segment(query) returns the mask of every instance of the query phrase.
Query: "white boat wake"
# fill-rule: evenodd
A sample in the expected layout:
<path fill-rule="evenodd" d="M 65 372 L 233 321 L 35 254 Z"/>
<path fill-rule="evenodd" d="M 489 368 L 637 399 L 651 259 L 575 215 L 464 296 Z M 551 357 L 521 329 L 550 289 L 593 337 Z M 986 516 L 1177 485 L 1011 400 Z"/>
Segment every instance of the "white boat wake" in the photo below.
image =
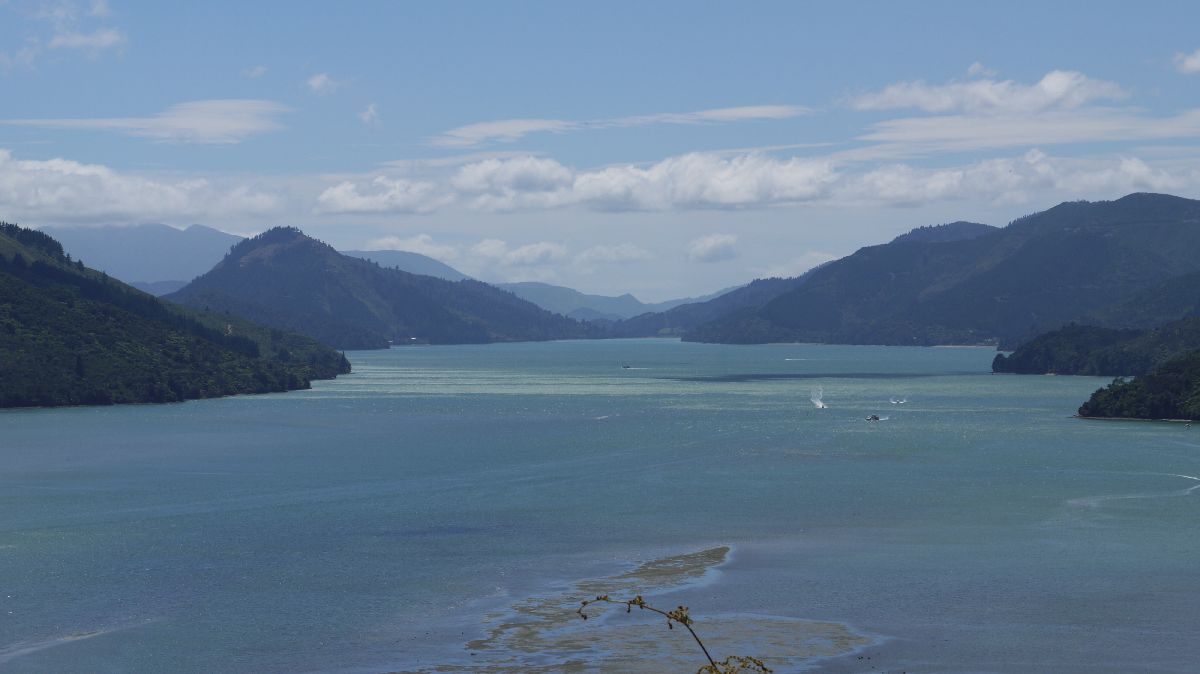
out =
<path fill-rule="evenodd" d="M 1180 490 L 1176 490 L 1168 492 L 1127 494 L 1123 495 L 1108 495 L 1078 498 L 1069 500 L 1068 504 L 1072 506 L 1091 507 L 1098 507 L 1105 502 L 1123 500 L 1161 498 L 1183 496 L 1187 496 L 1200 489 L 1200 477 L 1181 474 L 1161 474 L 1167 476 L 1187 479 L 1197 482 L 1196 485 Z"/>
<path fill-rule="evenodd" d="M 811 400 L 814 406 L 818 409 L 827 409 L 828 405 L 823 402 L 823 388 L 820 386 L 816 386 L 811 391 Z"/>

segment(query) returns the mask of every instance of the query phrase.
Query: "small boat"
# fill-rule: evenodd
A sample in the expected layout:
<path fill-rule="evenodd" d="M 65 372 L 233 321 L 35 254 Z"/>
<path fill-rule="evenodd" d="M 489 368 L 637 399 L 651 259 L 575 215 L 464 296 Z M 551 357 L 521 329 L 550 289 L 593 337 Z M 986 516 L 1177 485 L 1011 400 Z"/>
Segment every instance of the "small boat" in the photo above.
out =
<path fill-rule="evenodd" d="M 877 415 L 873 414 L 865 418 L 868 421 L 879 421 L 882 419 Z"/>

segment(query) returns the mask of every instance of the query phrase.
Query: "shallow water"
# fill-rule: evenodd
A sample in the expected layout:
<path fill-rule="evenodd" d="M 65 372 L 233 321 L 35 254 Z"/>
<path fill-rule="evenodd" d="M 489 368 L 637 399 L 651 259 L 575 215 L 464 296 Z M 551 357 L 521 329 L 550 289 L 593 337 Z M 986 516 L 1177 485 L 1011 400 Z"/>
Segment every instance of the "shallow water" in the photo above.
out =
<path fill-rule="evenodd" d="M 1103 379 L 987 375 L 993 351 L 964 349 L 784 345 L 736 347 L 632 340 L 415 348 L 349 354 L 356 372 L 304 392 L 149 406 L 0 412 L 0 670 L 22 672 L 692 671 L 702 663 L 693 643 L 661 622 L 615 612 L 584 622 L 573 611 L 589 593 L 637 594 L 663 608 L 686 604 L 715 653 L 763 656 L 776 671 L 1193 672 L 1200 654 L 1200 480 L 1200 431 L 1173 424 L 1086 422 L 1069 416 Z M 817 409 L 810 398 L 817 386 L 828 409 Z"/>

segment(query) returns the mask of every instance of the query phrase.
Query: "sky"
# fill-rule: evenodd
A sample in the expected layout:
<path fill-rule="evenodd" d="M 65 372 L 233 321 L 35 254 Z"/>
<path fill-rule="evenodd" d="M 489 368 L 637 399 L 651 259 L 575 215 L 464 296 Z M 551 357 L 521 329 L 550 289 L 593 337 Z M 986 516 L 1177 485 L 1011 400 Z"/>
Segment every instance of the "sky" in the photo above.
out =
<path fill-rule="evenodd" d="M 646 302 L 702 294 L 767 276 L 788 276 L 923 225 L 968 220 L 998 225 L 1065 201 L 1114 199 L 1139 190 L 1200 197 L 1200 4 L 1192 2 L 908 2 L 353 2 L 161 2 L 0 0 L 0 219 L 32 226 L 205 225 L 242 235 L 290 224 L 341 249 L 400 249 L 424 253 L 486 281 L 545 281 L 603 295 L 630 292 Z"/>

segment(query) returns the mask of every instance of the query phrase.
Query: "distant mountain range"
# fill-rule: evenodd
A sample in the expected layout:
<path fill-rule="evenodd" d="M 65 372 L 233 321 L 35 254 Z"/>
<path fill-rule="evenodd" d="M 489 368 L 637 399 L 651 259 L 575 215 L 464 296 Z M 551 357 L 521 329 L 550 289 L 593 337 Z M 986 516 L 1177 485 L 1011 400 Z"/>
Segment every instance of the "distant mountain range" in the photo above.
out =
<path fill-rule="evenodd" d="M 377 263 L 343 254 L 293 228 L 275 228 L 238 244 L 215 268 L 166 298 L 187 306 L 242 316 L 262 324 L 300 332 L 338 348 L 355 349 L 386 348 L 389 344 L 428 343 L 436 344 L 479 343 L 601 337 L 597 328 L 550 312 L 488 284 L 470 280 L 454 282 L 384 267 Z"/>
<path fill-rule="evenodd" d="M 684 339 L 719 342 L 799 341 L 922 345 L 998 343 L 1011 346 L 1072 321 L 1108 315 L 1108 323 L 1122 322 L 1129 317 L 1112 309 L 1141 301 L 1135 327 L 1152 327 L 1188 311 L 1197 304 L 1195 296 L 1169 298 L 1158 305 L 1146 301 L 1145 293 L 1160 293 L 1176 284 L 1195 288 L 1195 280 L 1181 278 L 1200 271 L 1200 202 L 1160 194 L 1132 194 L 1116 201 L 1067 203 L 1017 220 L 1002 229 L 986 229 L 971 223 L 957 223 L 878 246 L 868 247 L 816 270 L 804 283 L 777 296 L 756 309 L 729 314 L 686 332 Z"/>
<path fill-rule="evenodd" d="M 91 267 L 147 291 L 167 289 L 169 285 L 154 285 L 155 282 L 179 283 L 177 288 L 212 268 L 242 237 L 201 225 L 193 225 L 183 230 L 160 224 L 147 224 L 127 227 L 45 227 L 40 230 L 59 241 L 66 252 Z"/>
<path fill-rule="evenodd" d="M 384 267 L 399 269 L 414 274 L 420 274 L 451 281 L 459 281 L 468 279 L 469 277 L 455 269 L 433 258 L 413 252 L 394 250 L 380 250 L 364 251 L 353 250 L 349 251 L 340 251 L 342 254 L 375 262 Z"/>
<path fill-rule="evenodd" d="M 259 327 L 237 318 L 198 313 L 165 303 L 68 258 L 59 243 L 43 232 L 0 223 L 0 407 L 162 402 L 235 394 L 281 391 L 308 387 L 311 379 L 328 378 L 349 371 L 350 365 L 341 354 L 304 337 Z"/>
<path fill-rule="evenodd" d="M 677 299 L 656 303 L 643 303 L 632 295 L 608 296 L 587 294 L 565 287 L 536 282 L 495 284 L 499 287 L 548 310 L 581 320 L 616 321 L 651 312 L 663 312 L 684 304 L 703 302 L 712 299 L 732 290 L 728 289 L 702 297 Z"/>

